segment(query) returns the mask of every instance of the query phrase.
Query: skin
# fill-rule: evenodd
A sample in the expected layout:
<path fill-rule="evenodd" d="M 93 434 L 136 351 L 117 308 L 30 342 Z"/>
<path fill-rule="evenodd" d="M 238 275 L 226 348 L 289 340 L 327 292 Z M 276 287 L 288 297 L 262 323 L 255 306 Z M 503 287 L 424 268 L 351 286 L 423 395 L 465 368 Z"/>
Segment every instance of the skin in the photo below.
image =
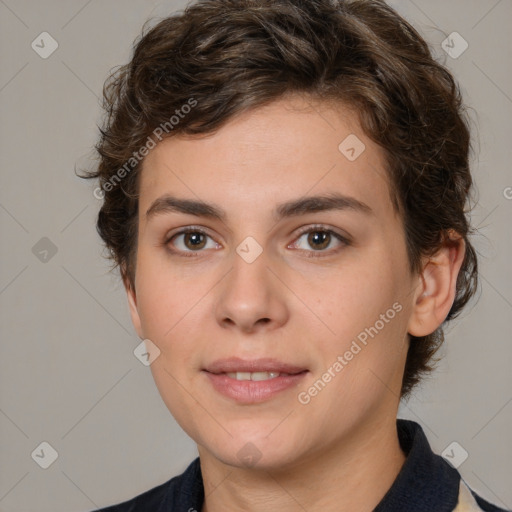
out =
<path fill-rule="evenodd" d="M 424 336 L 434 331 L 445 319 L 454 301 L 456 278 L 464 256 L 464 241 L 456 240 L 425 262 L 422 273 L 409 273 L 402 219 L 392 209 L 382 150 L 362 132 L 355 113 L 347 108 L 292 95 L 238 116 L 209 136 L 174 136 L 159 143 L 144 160 L 140 183 L 139 226 L 135 283 L 125 282 L 132 320 L 140 339 L 150 339 L 161 353 L 150 367 L 160 395 L 177 422 L 198 445 L 206 497 L 203 512 L 280 510 L 371 511 L 388 491 L 406 459 L 398 443 L 396 420 L 409 335 Z M 301 384 L 259 404 L 239 404 L 215 391 L 201 369 L 216 359 L 233 356 L 245 358 L 271 357 L 309 369 Z M 271 212 L 281 202 L 335 191 L 358 199 L 372 208 L 371 215 L 352 210 L 315 212 L 276 221 Z M 364 329 L 374 325 L 397 302 L 403 307 L 308 404 L 301 404 L 296 396 L 318 380 Z M 160 213 L 147 219 L 146 212 L 154 201 L 165 194 L 215 203 L 227 212 L 224 221 L 175 212 Z M 334 238 L 319 251 L 299 229 L 310 226 L 315 233 L 315 224 L 351 239 L 346 245 Z M 367 147 L 355 161 L 349 161 L 337 148 L 349 134 L 355 134 Z M 235 250 L 247 236 L 253 237 L 264 250 L 253 263 L 247 263 Z M 166 243 L 171 236 L 187 226 L 201 226 L 208 234 L 199 252 L 184 234 Z M 257 449 L 260 459 L 250 467 L 236 454 L 250 441 Z"/>

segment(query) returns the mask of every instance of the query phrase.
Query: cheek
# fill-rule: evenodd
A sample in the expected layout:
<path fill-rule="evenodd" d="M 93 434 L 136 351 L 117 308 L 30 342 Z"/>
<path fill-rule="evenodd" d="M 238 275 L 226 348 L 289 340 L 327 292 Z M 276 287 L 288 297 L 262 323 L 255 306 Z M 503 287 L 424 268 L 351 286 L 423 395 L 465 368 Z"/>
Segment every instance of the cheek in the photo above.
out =
<path fill-rule="evenodd" d="M 357 326 L 346 329 L 347 335 L 329 346 L 323 354 L 324 366 L 310 384 L 313 388 L 305 389 L 306 393 L 317 394 L 311 400 L 311 413 L 319 414 L 327 422 L 349 425 L 357 423 L 357 419 L 373 414 L 377 410 L 390 404 L 399 395 L 407 348 L 403 334 L 402 310 L 386 323 L 379 319 L 361 329 Z"/>
<path fill-rule="evenodd" d="M 171 351 L 163 351 L 160 356 L 150 366 L 151 371 L 154 382 L 162 400 L 173 417 L 184 430 L 194 438 L 201 429 L 201 420 L 204 411 L 201 409 L 200 402 L 194 399 L 197 393 L 185 391 L 189 384 L 186 380 L 186 376 L 181 371 L 187 364 L 187 360 L 181 353 L 175 354 Z"/>
<path fill-rule="evenodd" d="M 137 307 L 145 336 L 149 338 L 162 341 L 171 335 L 174 326 L 180 322 L 203 294 L 200 281 L 196 279 L 184 280 L 173 268 L 169 262 L 165 262 L 163 258 L 141 251 L 138 257 L 136 280 L 137 298 Z"/>
<path fill-rule="evenodd" d="M 341 340 L 350 340 L 375 324 L 384 315 L 384 320 L 391 319 L 391 323 L 395 323 L 396 311 L 400 306 L 392 306 L 397 302 L 401 304 L 400 278 L 392 268 L 392 264 L 381 259 L 378 265 L 370 261 L 361 262 L 355 267 L 347 268 L 346 272 L 342 270 L 331 278 L 327 284 L 328 288 L 321 293 L 319 289 L 315 292 L 318 307 L 334 338 Z"/>
<path fill-rule="evenodd" d="M 390 261 L 386 262 L 381 259 L 379 265 L 371 265 L 367 262 L 359 267 L 361 270 L 354 278 L 354 274 L 340 277 L 331 283 L 332 290 L 321 302 L 321 311 L 331 331 L 322 344 L 322 362 L 325 370 L 332 369 L 336 376 L 333 388 L 337 388 L 334 400 L 351 401 L 353 396 L 372 396 L 384 387 L 382 382 L 388 383 L 395 379 L 396 372 L 401 370 L 405 362 L 406 348 L 407 305 L 404 300 L 403 285 L 404 281 L 397 272 L 396 264 Z"/>
<path fill-rule="evenodd" d="M 167 386 L 177 385 L 167 373 L 166 375 L 164 368 L 177 377 L 184 374 L 186 369 L 193 367 L 197 352 L 202 350 L 199 340 L 204 339 L 204 316 L 208 301 L 206 295 L 213 285 L 204 279 L 198 278 L 185 279 L 170 269 L 157 265 L 141 266 L 138 278 L 137 305 L 144 337 L 149 339 L 160 349 L 160 357 L 151 365 L 157 385 L 160 381 L 165 381 Z"/>
<path fill-rule="evenodd" d="M 164 286 L 162 280 L 141 279 L 142 284 L 137 291 L 138 310 L 144 335 L 156 343 L 163 341 L 167 333 L 172 327 L 175 322 L 175 318 L 179 313 L 180 302 L 176 290 L 171 287 Z"/>

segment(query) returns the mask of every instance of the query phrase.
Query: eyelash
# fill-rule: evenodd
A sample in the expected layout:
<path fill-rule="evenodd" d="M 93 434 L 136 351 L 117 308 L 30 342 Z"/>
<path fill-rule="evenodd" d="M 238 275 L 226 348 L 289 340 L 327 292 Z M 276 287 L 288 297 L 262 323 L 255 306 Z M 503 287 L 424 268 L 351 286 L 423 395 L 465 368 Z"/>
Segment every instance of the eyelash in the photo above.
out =
<path fill-rule="evenodd" d="M 343 246 L 333 250 L 319 250 L 317 251 L 313 250 L 309 251 L 302 249 L 297 250 L 307 252 L 306 258 L 319 258 L 329 256 L 337 253 L 345 246 L 350 246 L 351 242 L 349 239 L 326 227 L 321 225 L 314 225 L 312 226 L 308 226 L 300 230 L 295 240 L 300 239 L 302 235 L 312 232 L 317 232 L 328 233 L 334 236 L 334 238 L 341 242 Z M 197 257 L 198 253 L 202 252 L 201 250 L 197 251 L 183 251 L 170 249 L 169 246 L 172 240 L 181 235 L 192 233 L 198 233 L 211 238 L 209 234 L 201 228 L 192 226 L 175 233 L 164 241 L 164 245 L 173 255 L 177 255 L 181 257 Z"/>

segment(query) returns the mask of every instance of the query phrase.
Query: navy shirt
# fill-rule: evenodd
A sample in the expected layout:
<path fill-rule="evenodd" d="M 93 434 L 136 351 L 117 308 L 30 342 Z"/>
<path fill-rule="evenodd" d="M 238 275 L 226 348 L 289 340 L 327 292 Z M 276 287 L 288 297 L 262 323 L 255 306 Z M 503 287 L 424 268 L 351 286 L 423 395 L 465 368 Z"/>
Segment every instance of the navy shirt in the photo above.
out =
<path fill-rule="evenodd" d="M 456 469 L 438 455 L 434 454 L 420 425 L 413 421 L 397 419 L 397 427 L 400 445 L 407 457 L 403 466 L 391 487 L 373 512 L 476 512 L 480 511 L 495 512 L 508 512 L 489 503 L 479 496 L 467 486 Z M 100 512 L 201 512 L 204 499 L 204 491 L 200 466 L 200 460 L 198 456 L 183 473 L 156 487 L 128 501 L 112 506 L 100 509 Z"/>

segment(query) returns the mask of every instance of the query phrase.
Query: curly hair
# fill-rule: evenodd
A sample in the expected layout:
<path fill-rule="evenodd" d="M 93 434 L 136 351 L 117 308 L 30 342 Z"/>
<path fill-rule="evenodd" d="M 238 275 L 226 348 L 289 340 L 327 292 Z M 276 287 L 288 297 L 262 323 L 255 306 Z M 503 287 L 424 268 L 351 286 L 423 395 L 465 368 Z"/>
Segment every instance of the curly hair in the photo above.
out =
<path fill-rule="evenodd" d="M 469 123 L 459 87 L 449 71 L 434 59 L 428 45 L 415 29 L 382 0 L 199 0 L 142 32 L 134 46 L 131 61 L 113 71 L 105 83 L 103 93 L 104 122 L 96 148 L 100 164 L 82 178 L 99 178 L 99 194 L 103 200 L 97 221 L 97 229 L 124 281 L 132 286 L 134 282 L 137 244 L 138 182 L 143 157 L 155 141 L 178 134 L 212 133 L 237 114 L 269 103 L 289 93 L 303 94 L 315 99 L 338 102 L 355 109 L 363 132 L 383 149 L 393 206 L 403 219 L 410 272 L 421 272 L 422 257 L 434 255 L 454 231 L 465 241 L 465 257 L 457 278 L 455 300 L 443 324 L 457 316 L 475 293 L 478 285 L 477 256 L 469 238 L 473 231 L 466 216 L 468 199 L 473 185 L 468 160 L 471 147 Z M 442 325 L 435 332 L 421 338 L 411 335 L 400 397 L 407 397 L 421 378 L 435 367 L 434 355 L 444 340 Z"/>

